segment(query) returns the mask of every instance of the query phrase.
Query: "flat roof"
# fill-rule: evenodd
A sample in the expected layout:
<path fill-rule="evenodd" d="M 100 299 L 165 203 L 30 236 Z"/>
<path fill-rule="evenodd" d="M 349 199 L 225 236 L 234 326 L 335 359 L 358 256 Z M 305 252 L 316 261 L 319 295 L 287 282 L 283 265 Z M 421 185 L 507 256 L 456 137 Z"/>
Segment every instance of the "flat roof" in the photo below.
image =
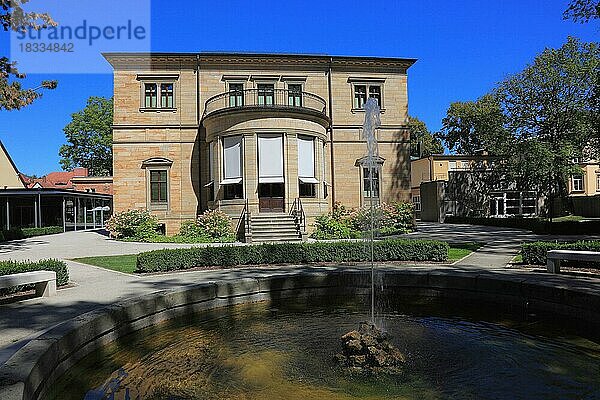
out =
<path fill-rule="evenodd" d="M 335 65 L 364 66 L 362 67 L 375 66 L 400 67 L 406 69 L 413 65 L 418 60 L 414 58 L 369 56 L 352 56 L 319 54 L 242 52 L 231 52 L 224 51 L 220 52 L 106 52 L 102 54 L 113 67 L 123 64 L 140 63 L 145 60 L 176 59 L 189 63 L 209 63 L 214 62 L 221 63 L 254 62 L 258 59 L 278 60 L 282 62 L 288 61 L 299 62 L 305 61 L 309 64 L 326 65 L 330 64 Z M 268 65 L 258 65 L 262 67 L 268 67 Z"/>
<path fill-rule="evenodd" d="M 107 199 L 112 199 L 112 195 L 100 193 L 92 192 L 86 192 L 63 189 L 47 188 L 14 188 L 12 189 L 0 189 L 0 196 L 36 195 L 40 194 L 49 195 L 71 196 L 86 197 L 93 197 Z"/>

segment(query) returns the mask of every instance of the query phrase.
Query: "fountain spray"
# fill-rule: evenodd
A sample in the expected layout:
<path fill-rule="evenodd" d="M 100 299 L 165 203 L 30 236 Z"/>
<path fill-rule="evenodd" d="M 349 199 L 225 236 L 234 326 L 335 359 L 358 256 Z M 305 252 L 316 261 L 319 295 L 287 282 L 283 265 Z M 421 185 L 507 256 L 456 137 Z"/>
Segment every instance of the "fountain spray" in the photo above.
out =
<path fill-rule="evenodd" d="M 367 145 L 367 150 L 366 165 L 369 171 L 369 180 L 370 220 L 370 249 L 371 283 L 371 324 L 375 326 L 375 304 L 374 247 L 375 214 L 374 193 L 373 180 L 374 174 L 378 165 L 378 147 L 376 135 L 376 129 L 381 125 L 380 116 L 380 108 L 376 99 L 370 98 L 364 103 L 365 117 L 363 125 L 363 136 Z"/>

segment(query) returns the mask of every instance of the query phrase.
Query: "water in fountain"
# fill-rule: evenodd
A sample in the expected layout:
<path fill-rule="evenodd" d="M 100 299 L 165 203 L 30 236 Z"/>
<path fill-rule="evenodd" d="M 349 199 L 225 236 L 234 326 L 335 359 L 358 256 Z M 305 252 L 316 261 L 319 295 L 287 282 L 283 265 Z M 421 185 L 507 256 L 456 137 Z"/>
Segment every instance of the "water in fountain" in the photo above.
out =
<path fill-rule="evenodd" d="M 369 98 L 364 105 L 365 113 L 365 117 L 363 125 L 363 138 L 366 142 L 367 146 L 367 153 L 364 166 L 368 167 L 369 173 L 369 184 L 370 222 L 369 237 L 371 272 L 371 309 L 370 320 L 372 325 L 375 325 L 375 284 L 374 261 L 374 243 L 375 221 L 373 177 L 377 167 L 378 157 L 378 147 L 376 135 L 376 129 L 381 125 L 380 116 L 380 108 L 378 102 L 373 98 Z"/>

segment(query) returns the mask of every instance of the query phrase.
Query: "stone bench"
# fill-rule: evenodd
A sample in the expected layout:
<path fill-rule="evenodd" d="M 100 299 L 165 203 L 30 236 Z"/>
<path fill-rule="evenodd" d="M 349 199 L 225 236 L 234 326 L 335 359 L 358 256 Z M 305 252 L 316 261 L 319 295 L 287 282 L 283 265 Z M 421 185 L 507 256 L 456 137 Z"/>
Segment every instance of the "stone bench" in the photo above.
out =
<path fill-rule="evenodd" d="M 43 270 L 41 271 L 36 271 L 0 276 L 0 289 L 5 289 L 17 286 L 35 284 L 35 290 L 37 296 L 47 297 L 56 295 L 56 272 Z"/>
<path fill-rule="evenodd" d="M 575 261 L 600 262 L 600 252 L 587 251 L 565 250 L 551 250 L 547 252 L 547 271 L 551 273 L 560 273 L 560 264 L 562 260 Z"/>

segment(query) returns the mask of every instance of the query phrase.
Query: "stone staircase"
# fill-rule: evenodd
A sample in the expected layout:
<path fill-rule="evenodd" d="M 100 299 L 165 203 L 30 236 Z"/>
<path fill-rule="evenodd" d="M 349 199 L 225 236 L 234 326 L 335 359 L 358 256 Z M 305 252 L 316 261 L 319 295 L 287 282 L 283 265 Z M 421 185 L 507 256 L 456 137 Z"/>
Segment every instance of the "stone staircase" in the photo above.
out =
<path fill-rule="evenodd" d="M 300 227 L 293 216 L 283 213 L 263 213 L 261 214 L 251 215 L 251 222 L 250 220 L 252 242 L 302 242 L 302 233 Z"/>

